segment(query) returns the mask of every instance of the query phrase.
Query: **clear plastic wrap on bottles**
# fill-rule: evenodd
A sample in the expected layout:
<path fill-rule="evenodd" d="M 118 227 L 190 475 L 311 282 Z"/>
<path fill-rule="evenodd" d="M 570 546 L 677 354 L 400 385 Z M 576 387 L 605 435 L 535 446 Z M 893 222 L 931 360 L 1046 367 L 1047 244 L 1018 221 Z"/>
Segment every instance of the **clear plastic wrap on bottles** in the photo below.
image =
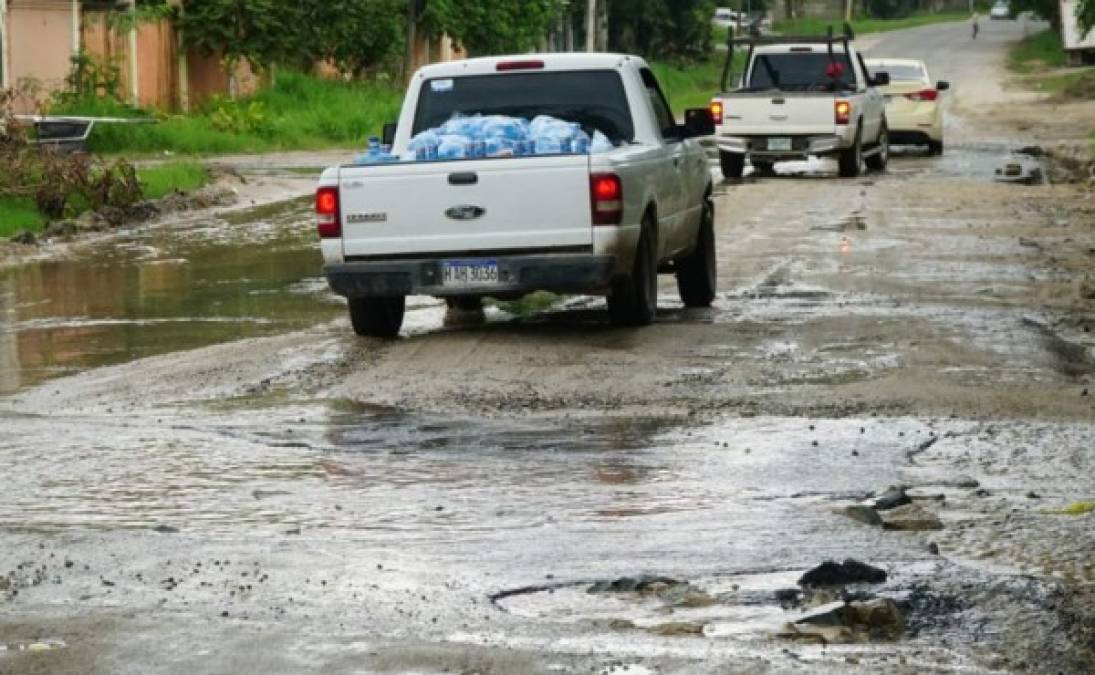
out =
<path fill-rule="evenodd" d="M 438 159 L 443 160 L 452 160 L 469 158 L 468 147 L 469 143 L 468 139 L 464 136 L 452 134 L 441 136 L 439 145 L 437 151 Z"/>
<path fill-rule="evenodd" d="M 503 115 L 455 115 L 439 126 L 419 133 L 410 140 L 403 155 L 398 159 L 374 147 L 371 138 L 369 152 L 358 159 L 364 164 L 385 161 L 424 161 L 571 154 L 596 154 L 611 151 L 616 145 L 602 132 L 594 130 L 592 136 L 579 124 L 546 115 L 539 115 L 531 120 Z"/>

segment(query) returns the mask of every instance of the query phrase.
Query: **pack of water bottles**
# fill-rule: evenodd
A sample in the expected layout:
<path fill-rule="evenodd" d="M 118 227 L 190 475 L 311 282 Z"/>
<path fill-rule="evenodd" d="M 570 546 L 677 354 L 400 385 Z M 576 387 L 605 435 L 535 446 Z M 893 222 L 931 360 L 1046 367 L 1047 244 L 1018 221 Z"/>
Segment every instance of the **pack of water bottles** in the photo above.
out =
<path fill-rule="evenodd" d="M 548 116 L 538 116 L 530 121 L 524 118 L 505 116 L 467 116 L 457 115 L 438 127 L 421 132 L 412 138 L 405 153 L 397 157 L 372 138 L 366 154 L 358 158 L 358 163 L 377 163 L 395 161 L 426 161 L 575 154 L 599 154 L 613 149 L 614 144 L 599 130 L 591 136 L 575 123 Z"/>

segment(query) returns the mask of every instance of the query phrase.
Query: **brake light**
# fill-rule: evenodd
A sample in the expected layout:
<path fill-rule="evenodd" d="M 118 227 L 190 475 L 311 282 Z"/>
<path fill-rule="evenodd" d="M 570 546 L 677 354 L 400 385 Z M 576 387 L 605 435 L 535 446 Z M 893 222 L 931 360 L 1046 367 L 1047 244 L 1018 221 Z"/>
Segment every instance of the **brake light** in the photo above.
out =
<path fill-rule="evenodd" d="M 722 101 L 715 100 L 710 103 L 709 108 L 712 119 L 715 125 L 721 125 L 724 120 L 724 105 Z"/>
<path fill-rule="evenodd" d="M 839 125 L 844 125 L 849 124 L 851 115 L 851 106 L 849 102 L 845 100 L 837 100 L 834 105 L 834 109 L 835 123 Z"/>
<path fill-rule="evenodd" d="M 522 60 L 520 61 L 511 61 L 499 62 L 496 66 L 496 71 L 500 72 L 520 70 L 531 70 L 542 69 L 546 66 L 543 60 Z"/>
<path fill-rule="evenodd" d="M 937 100 L 939 94 L 936 89 L 925 89 L 920 91 L 906 94 L 905 97 L 911 100 L 918 101 L 933 101 Z"/>
<path fill-rule="evenodd" d="M 612 174 L 593 174 L 590 183 L 592 215 L 593 225 L 618 225 L 622 222 L 623 204 L 622 183 L 618 175 Z"/>
<path fill-rule="evenodd" d="M 339 193 L 337 187 L 319 187 L 316 193 L 315 207 L 317 228 L 320 238 L 337 238 L 341 236 L 341 227 Z"/>

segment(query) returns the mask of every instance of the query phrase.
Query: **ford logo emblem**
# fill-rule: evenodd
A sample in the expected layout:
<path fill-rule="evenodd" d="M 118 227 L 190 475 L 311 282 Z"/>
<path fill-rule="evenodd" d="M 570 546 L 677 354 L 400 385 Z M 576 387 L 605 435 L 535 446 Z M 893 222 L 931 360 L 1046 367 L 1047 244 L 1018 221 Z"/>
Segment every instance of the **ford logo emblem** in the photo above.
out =
<path fill-rule="evenodd" d="M 483 216 L 487 212 L 484 208 L 472 205 L 460 205 L 448 209 L 444 214 L 449 218 L 455 220 L 460 220 L 464 221 L 477 219 Z"/>

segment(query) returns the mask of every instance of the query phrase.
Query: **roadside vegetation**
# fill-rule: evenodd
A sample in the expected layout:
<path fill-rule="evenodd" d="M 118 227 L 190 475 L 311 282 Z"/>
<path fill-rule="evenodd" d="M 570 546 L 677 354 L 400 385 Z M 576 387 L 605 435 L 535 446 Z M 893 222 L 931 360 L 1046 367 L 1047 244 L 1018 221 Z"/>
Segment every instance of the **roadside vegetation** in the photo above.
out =
<path fill-rule="evenodd" d="M 1095 68 L 1091 67 L 1065 69 L 1067 60 L 1059 33 L 1052 28 L 1029 36 L 1011 47 L 1007 60 L 1008 68 L 1018 75 L 1018 81 L 1024 87 L 1050 93 L 1055 102 L 1095 100 Z"/>
<path fill-rule="evenodd" d="M 851 25 L 857 36 L 869 33 L 882 32 L 947 22 L 969 20 L 969 12 L 960 11 L 934 13 L 916 13 L 901 17 L 883 18 L 859 17 L 852 20 Z M 789 34 L 823 34 L 831 24 L 838 34 L 844 22 L 827 19 L 805 17 L 796 19 L 776 21 L 773 26 L 773 31 Z"/>
<path fill-rule="evenodd" d="M 272 75 L 270 84 L 251 96 L 236 100 L 219 97 L 208 102 L 192 115 L 161 115 L 155 125 L 98 125 L 90 138 L 89 149 L 101 153 L 149 154 L 167 152 L 188 155 L 200 155 L 361 146 L 369 135 L 379 135 L 382 124 L 397 118 L 402 95 L 389 80 L 342 82 L 286 70 L 278 70 Z M 54 108 L 52 112 L 87 115 L 153 116 L 151 112 L 134 109 L 114 101 L 97 98 L 85 98 Z"/>
<path fill-rule="evenodd" d="M 177 191 L 192 191 L 205 186 L 209 181 L 209 174 L 204 166 L 196 162 L 181 161 L 157 166 L 135 169 L 135 175 L 140 187 L 138 199 L 158 199 Z M 39 208 L 35 197 L 5 195 L 5 190 L 0 187 L 0 238 L 6 238 L 24 231 L 39 233 L 51 219 Z M 66 205 L 60 216 L 72 218 L 94 207 L 92 203 L 78 188 L 67 194 Z"/>

